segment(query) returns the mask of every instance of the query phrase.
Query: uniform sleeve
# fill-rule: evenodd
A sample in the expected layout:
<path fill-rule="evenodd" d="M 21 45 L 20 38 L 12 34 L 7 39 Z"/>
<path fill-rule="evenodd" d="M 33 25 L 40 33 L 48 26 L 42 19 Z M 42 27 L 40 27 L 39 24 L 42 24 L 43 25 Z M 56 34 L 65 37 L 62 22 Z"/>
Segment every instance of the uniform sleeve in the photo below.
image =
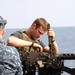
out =
<path fill-rule="evenodd" d="M 17 51 L 15 47 L 13 47 L 13 55 L 16 57 L 14 61 L 12 57 L 12 61 L 15 63 L 16 63 L 17 74 L 15 75 L 23 75 L 22 62 L 21 61 L 19 52 Z"/>
<path fill-rule="evenodd" d="M 3 68 L 0 68 L 1 69 L 3 70 L 0 72 L 0 75 L 4 75 L 7 73 L 7 75 L 23 75 L 22 65 L 19 52 L 18 52 L 16 48 L 12 46 L 8 46 L 6 45 L 0 44 L 0 62 L 3 62 L 1 63 L 3 64 L 0 63 L 1 66 L 2 64 L 2 67 Z M 1 73 L 2 73 L 3 74 L 1 74 Z"/>
<path fill-rule="evenodd" d="M 20 32 L 17 31 L 13 33 L 9 36 L 14 36 L 18 38 L 22 39 L 22 36 Z"/>
<path fill-rule="evenodd" d="M 22 65 L 20 65 L 17 70 L 17 75 L 23 75 Z"/>

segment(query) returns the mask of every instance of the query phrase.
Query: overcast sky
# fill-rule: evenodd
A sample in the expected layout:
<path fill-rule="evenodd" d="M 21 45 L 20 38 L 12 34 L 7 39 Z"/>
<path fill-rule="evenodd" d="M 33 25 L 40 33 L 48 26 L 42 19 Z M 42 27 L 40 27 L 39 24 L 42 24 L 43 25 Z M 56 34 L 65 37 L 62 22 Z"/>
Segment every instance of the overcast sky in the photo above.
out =
<path fill-rule="evenodd" d="M 30 26 L 35 19 L 39 17 L 43 17 L 44 18 L 50 23 L 52 27 L 58 27 L 71 26 L 75 26 L 75 0 L 0 0 L 0 16 L 2 16 L 6 19 L 8 23 L 7 22 L 6 28 L 26 28 L 30 27 Z"/>

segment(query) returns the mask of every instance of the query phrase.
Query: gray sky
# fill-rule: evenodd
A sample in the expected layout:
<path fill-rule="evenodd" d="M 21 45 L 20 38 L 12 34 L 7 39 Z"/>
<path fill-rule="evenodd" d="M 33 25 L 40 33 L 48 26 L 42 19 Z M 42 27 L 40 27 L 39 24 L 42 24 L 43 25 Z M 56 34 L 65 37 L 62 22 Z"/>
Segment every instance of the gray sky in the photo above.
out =
<path fill-rule="evenodd" d="M 8 22 L 6 26 L 6 28 L 26 28 L 30 27 L 30 26 L 35 19 L 39 17 L 43 17 L 44 18 L 50 23 L 52 27 L 58 27 L 71 26 L 75 26 L 75 0 L 0 0 L 0 16 L 3 16 Z"/>

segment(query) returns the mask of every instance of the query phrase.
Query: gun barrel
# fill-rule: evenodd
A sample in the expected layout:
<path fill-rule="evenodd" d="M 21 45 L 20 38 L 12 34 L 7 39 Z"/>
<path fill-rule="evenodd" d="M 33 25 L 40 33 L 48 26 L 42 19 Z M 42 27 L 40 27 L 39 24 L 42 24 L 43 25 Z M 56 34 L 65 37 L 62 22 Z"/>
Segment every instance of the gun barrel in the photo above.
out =
<path fill-rule="evenodd" d="M 75 54 L 69 53 L 65 54 L 64 52 L 63 54 L 59 54 L 58 58 L 61 60 L 75 60 Z"/>

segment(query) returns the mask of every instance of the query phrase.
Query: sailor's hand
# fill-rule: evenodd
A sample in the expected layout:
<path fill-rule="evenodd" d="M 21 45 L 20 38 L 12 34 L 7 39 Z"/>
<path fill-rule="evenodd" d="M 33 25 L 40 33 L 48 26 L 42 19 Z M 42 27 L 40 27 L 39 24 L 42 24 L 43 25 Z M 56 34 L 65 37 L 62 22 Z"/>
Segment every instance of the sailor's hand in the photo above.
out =
<path fill-rule="evenodd" d="M 47 33 L 48 36 L 52 38 L 53 41 L 55 37 L 55 34 L 53 30 L 54 29 L 49 29 Z"/>
<path fill-rule="evenodd" d="M 36 51 L 40 52 L 43 52 L 43 49 L 41 45 L 34 43 L 33 47 Z"/>

